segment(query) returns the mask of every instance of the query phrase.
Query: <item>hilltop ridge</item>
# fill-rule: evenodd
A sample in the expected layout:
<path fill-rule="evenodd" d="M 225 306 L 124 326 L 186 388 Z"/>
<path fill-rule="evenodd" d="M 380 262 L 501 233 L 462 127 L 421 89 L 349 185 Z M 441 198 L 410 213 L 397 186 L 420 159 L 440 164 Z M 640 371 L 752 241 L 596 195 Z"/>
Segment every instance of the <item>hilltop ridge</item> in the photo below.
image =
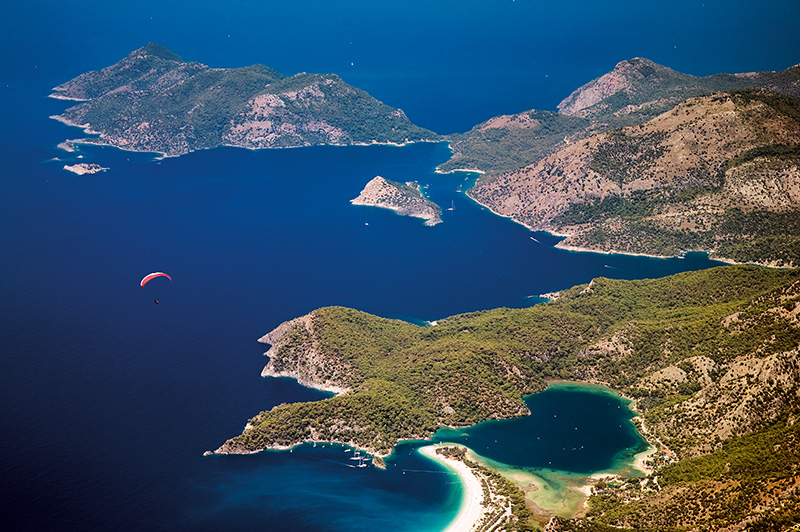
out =
<path fill-rule="evenodd" d="M 438 167 L 444 172 L 460 169 L 475 169 L 485 173 L 494 173 L 514 170 L 535 162 L 545 155 L 592 134 L 646 122 L 689 98 L 708 95 L 715 92 L 764 88 L 794 98 L 800 98 L 800 64 L 776 72 L 770 71 L 735 74 L 722 73 L 701 77 L 681 73 L 645 58 L 635 58 L 619 62 L 611 71 L 579 87 L 559 103 L 556 112 L 535 109 L 514 114 L 496 117 L 477 125 L 471 131 L 446 136 L 453 150 L 452 158 Z"/>

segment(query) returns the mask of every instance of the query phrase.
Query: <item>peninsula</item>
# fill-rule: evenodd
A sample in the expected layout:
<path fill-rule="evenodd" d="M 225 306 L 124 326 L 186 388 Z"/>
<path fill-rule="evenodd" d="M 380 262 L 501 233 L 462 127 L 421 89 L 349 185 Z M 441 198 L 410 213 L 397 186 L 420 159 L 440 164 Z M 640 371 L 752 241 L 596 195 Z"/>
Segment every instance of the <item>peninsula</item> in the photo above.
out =
<path fill-rule="evenodd" d="M 719 259 L 787 267 L 800 265 L 800 122 L 800 64 L 782 71 L 699 77 L 683 74 L 643 58 L 620 62 L 614 70 L 576 90 L 558 105 L 558 112 L 532 110 L 513 115 L 495 117 L 465 133 L 448 136 L 453 152 L 452 159 L 439 167 L 440 172 L 463 168 L 484 172 L 467 195 L 494 211 L 534 230 L 542 230 L 567 237 L 560 246 L 579 250 L 672 256 L 691 251 L 707 251 Z"/>
<path fill-rule="evenodd" d="M 168 156 L 178 156 L 192 151 L 225 145 L 249 148 L 281 148 L 320 145 L 390 144 L 440 140 L 437 134 L 411 124 L 402 110 L 388 106 L 361 90 L 349 85 L 334 74 L 300 74 L 285 76 L 263 65 L 235 68 L 212 68 L 200 63 L 184 61 L 180 56 L 160 45 L 151 43 L 131 53 L 117 63 L 98 71 L 87 72 L 54 88 L 51 97 L 81 102 L 54 118 L 100 136 L 79 141 L 110 145 L 132 151 L 160 152 Z"/>
<path fill-rule="evenodd" d="M 400 215 L 425 219 L 425 226 L 433 226 L 442 222 L 441 218 L 442 208 L 423 196 L 419 184 L 415 182 L 400 183 L 388 180 L 380 176 L 376 177 L 369 181 L 359 195 L 350 202 L 354 205 L 364 205 L 389 209 Z"/>
<path fill-rule="evenodd" d="M 649 441 L 667 447 L 679 461 L 655 470 L 638 495 L 611 500 L 598 496 L 589 500 L 594 523 L 641 529 L 674 523 L 676 514 L 689 526 L 707 526 L 711 515 L 725 515 L 714 523 L 730 526 L 755 520 L 767 523 L 788 511 L 800 516 L 796 465 L 800 454 L 797 418 L 800 413 L 800 271 L 728 266 L 651 280 L 625 281 L 601 278 L 561 292 L 557 300 L 525 309 L 497 309 L 440 319 L 435 327 L 423 327 L 339 307 L 323 308 L 279 326 L 261 340 L 271 345 L 263 375 L 292 376 L 304 384 L 336 392 L 336 396 L 316 402 L 281 405 L 250 418 L 244 433 L 224 443 L 215 453 L 247 453 L 286 448 L 308 441 L 331 441 L 357 447 L 381 458 L 390 454 L 398 440 L 427 438 L 440 426 L 468 426 L 484 420 L 526 415 L 522 396 L 544 389 L 549 380 L 563 380 L 602 383 L 634 399 Z M 748 457 L 763 456 L 762 447 L 772 449 L 755 471 Z M 702 501 L 687 508 L 686 497 L 703 493 Z M 709 485 L 702 473 L 710 467 L 716 480 Z M 758 499 L 745 498 L 745 493 L 761 493 Z"/>

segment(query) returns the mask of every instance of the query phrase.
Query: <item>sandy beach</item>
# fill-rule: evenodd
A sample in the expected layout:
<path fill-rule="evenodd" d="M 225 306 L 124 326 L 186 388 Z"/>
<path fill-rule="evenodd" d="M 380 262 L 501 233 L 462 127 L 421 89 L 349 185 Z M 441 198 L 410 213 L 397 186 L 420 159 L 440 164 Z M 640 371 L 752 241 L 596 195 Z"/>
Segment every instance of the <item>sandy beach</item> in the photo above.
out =
<path fill-rule="evenodd" d="M 458 475 L 464 490 L 464 494 L 458 514 L 444 532 L 469 532 L 475 528 L 477 524 L 481 522 L 486 512 L 482 504 L 483 490 L 480 480 L 474 475 L 469 467 L 461 461 L 444 457 L 435 453 L 436 445 L 432 445 L 419 448 L 419 452 L 443 465 Z"/>

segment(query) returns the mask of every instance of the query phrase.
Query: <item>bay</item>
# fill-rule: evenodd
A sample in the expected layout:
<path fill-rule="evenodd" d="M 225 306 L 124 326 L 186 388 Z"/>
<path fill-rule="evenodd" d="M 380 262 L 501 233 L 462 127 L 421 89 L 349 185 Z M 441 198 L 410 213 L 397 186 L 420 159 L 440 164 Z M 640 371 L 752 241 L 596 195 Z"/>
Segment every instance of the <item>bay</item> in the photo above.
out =
<path fill-rule="evenodd" d="M 637 432 L 631 420 L 635 416 L 628 407 L 629 402 L 602 386 L 568 383 L 554 383 L 542 392 L 526 397 L 524 402 L 530 411 L 529 415 L 513 419 L 487 421 L 471 427 L 460 429 L 441 428 L 433 437 L 434 441 L 464 444 L 483 457 L 507 466 L 539 470 L 548 469 L 588 475 L 627 466 L 635 455 L 646 450 L 649 445 Z"/>

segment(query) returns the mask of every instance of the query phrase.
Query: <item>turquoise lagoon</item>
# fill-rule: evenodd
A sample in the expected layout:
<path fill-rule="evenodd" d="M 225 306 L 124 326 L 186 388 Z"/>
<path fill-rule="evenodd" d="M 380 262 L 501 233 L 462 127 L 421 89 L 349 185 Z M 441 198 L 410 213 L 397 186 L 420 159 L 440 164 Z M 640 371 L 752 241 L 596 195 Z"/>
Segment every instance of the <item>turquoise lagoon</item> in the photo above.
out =
<path fill-rule="evenodd" d="M 585 497 L 578 489 L 586 484 L 591 476 L 601 474 L 643 475 L 634 467 L 636 455 L 648 450 L 651 446 L 641 437 L 631 419 L 636 415 L 629 407 L 630 402 L 608 388 L 589 384 L 561 382 L 551 384 L 545 391 L 525 397 L 524 402 L 530 411 L 529 415 L 511 419 L 486 421 L 472 427 L 456 429 L 442 428 L 433 437 L 434 441 L 460 444 L 469 448 L 476 461 L 501 473 L 524 489 L 526 496 L 542 508 L 563 516 L 569 516 L 579 510 Z"/>

